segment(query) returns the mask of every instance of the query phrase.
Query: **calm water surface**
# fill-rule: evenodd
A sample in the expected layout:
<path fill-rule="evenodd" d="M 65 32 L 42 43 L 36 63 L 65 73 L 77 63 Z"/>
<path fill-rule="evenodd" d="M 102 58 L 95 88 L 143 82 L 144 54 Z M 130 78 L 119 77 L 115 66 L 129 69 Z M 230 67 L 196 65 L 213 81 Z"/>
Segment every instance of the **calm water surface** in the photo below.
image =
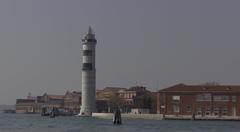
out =
<path fill-rule="evenodd" d="M 176 121 L 162 120 L 164 121 L 158 120 L 131 120 L 123 119 L 123 125 L 118 126 L 112 125 L 112 121 L 110 120 L 91 118 L 69 117 L 60 117 L 54 118 L 42 117 L 38 115 L 30 115 L 8 114 L 0 114 L 0 132 L 240 132 L 240 122 L 222 121 Z"/>

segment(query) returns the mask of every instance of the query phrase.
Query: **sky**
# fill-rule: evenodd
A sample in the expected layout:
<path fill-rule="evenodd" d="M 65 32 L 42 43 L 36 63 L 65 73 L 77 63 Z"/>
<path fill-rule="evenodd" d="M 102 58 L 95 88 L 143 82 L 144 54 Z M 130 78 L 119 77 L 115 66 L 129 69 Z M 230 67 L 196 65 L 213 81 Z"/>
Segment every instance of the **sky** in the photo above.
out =
<path fill-rule="evenodd" d="M 141 85 L 146 86 L 149 90 L 156 91 L 178 83 L 193 84 L 200 84 L 213 81 L 221 84 L 232 85 L 240 85 L 240 24 L 240 0 L 0 0 L 0 104 L 14 104 L 16 98 L 25 98 L 30 91 L 34 96 L 43 94 L 46 92 L 50 94 L 65 94 L 66 90 L 73 91 L 80 91 L 81 85 L 81 40 L 87 32 L 89 25 L 93 28 L 98 42 L 96 51 L 97 89 L 102 89 L 105 87 L 124 87 L 128 88 L 137 85 Z"/>

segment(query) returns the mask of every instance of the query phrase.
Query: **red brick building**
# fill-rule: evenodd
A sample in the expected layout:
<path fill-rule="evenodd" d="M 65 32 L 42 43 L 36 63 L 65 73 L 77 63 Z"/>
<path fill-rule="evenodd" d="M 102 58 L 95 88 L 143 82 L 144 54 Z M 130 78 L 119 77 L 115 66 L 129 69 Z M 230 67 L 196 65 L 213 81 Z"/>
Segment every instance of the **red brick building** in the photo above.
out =
<path fill-rule="evenodd" d="M 158 91 L 157 96 L 157 113 L 168 115 L 192 115 L 194 114 L 198 116 L 240 116 L 240 86 L 222 85 L 192 85 L 178 84 Z"/>

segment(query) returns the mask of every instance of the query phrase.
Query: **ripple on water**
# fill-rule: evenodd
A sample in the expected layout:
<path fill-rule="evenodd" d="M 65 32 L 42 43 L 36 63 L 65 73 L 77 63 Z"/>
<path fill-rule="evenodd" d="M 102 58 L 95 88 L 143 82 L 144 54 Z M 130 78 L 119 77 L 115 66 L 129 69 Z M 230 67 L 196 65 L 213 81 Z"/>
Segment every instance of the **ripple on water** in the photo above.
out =
<path fill-rule="evenodd" d="M 0 114 L 0 132 L 147 132 L 201 132 L 205 131 L 210 132 L 239 132 L 240 128 L 239 122 L 235 122 L 203 121 L 173 121 L 165 120 L 161 121 L 161 120 L 155 121 L 157 120 L 129 120 L 123 119 L 123 125 L 113 125 L 112 120 L 108 120 L 92 118 L 63 117 L 51 118 L 46 117 L 42 117 L 38 115 L 22 115 L 14 114 L 12 115 Z"/>

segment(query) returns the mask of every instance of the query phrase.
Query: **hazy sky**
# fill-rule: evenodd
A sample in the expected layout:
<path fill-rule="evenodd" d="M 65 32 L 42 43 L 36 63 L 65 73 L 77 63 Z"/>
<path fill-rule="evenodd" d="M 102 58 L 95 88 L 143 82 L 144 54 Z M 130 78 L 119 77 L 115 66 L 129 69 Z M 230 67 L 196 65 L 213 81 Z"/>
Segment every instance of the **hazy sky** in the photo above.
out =
<path fill-rule="evenodd" d="M 14 104 L 16 98 L 24 98 L 29 91 L 34 95 L 41 95 L 45 92 L 53 94 L 64 94 L 66 90 L 80 90 L 81 84 L 81 40 L 87 31 L 89 25 L 92 26 L 98 40 L 97 49 L 97 88 L 101 89 L 107 86 L 126 87 L 137 85 L 143 85 L 154 91 L 179 83 L 194 84 L 200 84 L 205 82 L 214 81 L 224 84 L 240 84 L 240 0 L 0 0 L 0 104 Z"/>

